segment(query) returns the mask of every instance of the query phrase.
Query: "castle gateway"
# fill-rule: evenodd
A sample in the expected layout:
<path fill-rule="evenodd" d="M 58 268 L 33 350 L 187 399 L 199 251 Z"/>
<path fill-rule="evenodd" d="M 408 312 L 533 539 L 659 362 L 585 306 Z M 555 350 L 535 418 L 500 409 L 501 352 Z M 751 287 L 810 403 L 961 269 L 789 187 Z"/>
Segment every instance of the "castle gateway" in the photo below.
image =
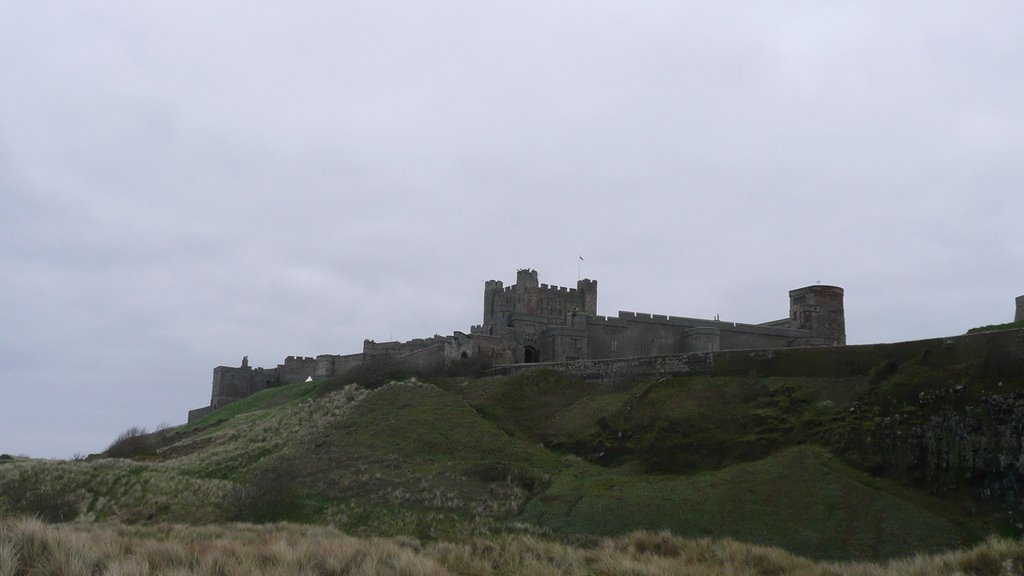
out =
<path fill-rule="evenodd" d="M 366 364 L 413 370 L 430 370 L 464 358 L 484 358 L 495 365 L 582 360 L 597 360 L 727 350 L 846 345 L 843 288 L 817 284 L 789 291 L 789 314 L 786 318 L 760 324 L 751 324 L 621 311 L 614 317 L 597 315 L 597 280 L 581 279 L 574 288 L 540 284 L 536 270 L 519 269 L 515 284 L 505 287 L 501 281 L 489 280 L 484 285 L 483 323 L 464 332 L 394 343 L 364 340 L 362 353 L 343 355 L 326 354 L 313 357 L 290 356 L 275 368 L 251 368 L 245 359 L 239 367 L 217 366 L 213 372 L 211 405 L 189 412 L 189 422 L 205 416 L 210 411 L 270 387 L 316 379 L 336 377 Z"/>

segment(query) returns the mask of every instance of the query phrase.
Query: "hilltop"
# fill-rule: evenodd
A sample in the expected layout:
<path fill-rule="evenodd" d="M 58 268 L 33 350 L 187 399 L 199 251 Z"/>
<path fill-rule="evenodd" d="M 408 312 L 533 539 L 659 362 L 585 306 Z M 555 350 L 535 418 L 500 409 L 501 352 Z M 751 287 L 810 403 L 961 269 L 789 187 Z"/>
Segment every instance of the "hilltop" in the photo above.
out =
<path fill-rule="evenodd" d="M 583 543 L 597 537 L 666 529 L 679 536 L 729 538 L 778 547 L 815 558 L 884 558 L 969 545 L 992 533 L 1016 533 L 1020 516 L 1021 432 L 1024 428 L 1024 331 L 1002 331 L 950 339 L 858 347 L 792 349 L 772 354 L 733 352 L 707 374 L 591 381 L 543 368 L 502 376 L 422 376 L 391 381 L 317 381 L 272 388 L 233 403 L 195 422 L 142 436 L 128 436 L 107 450 L 127 457 L 93 456 L 84 461 L 44 462 L 19 459 L 0 460 L 0 505 L 6 513 L 35 513 L 54 520 L 204 523 L 238 520 L 330 524 L 354 535 L 406 535 L 433 540 L 512 532 Z"/>

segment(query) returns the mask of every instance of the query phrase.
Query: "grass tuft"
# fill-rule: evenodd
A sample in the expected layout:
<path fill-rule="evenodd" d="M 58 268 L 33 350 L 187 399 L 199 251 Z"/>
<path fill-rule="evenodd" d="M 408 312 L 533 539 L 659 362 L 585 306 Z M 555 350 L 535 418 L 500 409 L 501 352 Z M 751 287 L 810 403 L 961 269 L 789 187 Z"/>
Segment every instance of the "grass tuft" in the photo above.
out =
<path fill-rule="evenodd" d="M 425 543 L 407 538 L 356 538 L 330 528 L 281 524 L 258 526 L 240 524 L 197 527 L 174 525 L 132 527 L 116 524 L 74 524 L 51 526 L 32 519 L 0 519 L 0 576 L 28 574 L 134 575 L 155 574 L 202 576 L 215 575 L 354 574 L 376 575 L 517 574 L 693 575 L 716 574 L 753 575 L 887 576 L 975 574 L 983 576 L 1019 574 L 1024 556 L 1024 542 L 994 537 L 972 548 L 930 556 L 919 555 L 883 563 L 815 562 L 778 549 L 710 538 L 684 539 L 666 532 L 637 532 L 621 538 L 604 539 L 585 546 L 573 546 L 528 535 L 501 535 L 458 542 Z"/>

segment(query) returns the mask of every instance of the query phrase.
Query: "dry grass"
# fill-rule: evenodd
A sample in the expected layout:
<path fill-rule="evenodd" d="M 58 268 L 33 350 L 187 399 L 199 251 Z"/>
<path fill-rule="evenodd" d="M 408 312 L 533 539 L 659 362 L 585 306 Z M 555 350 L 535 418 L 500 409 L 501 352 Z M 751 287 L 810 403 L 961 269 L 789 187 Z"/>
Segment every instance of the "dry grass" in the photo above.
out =
<path fill-rule="evenodd" d="M 880 576 L 949 574 L 1008 575 L 1024 573 L 1024 542 L 993 538 L 974 548 L 945 554 L 902 559 L 883 564 L 820 563 L 797 557 L 778 549 L 748 545 L 729 540 L 683 539 L 664 533 L 636 533 L 626 537 L 603 540 L 591 547 L 574 547 L 529 536 L 508 535 L 457 543 L 422 543 L 408 538 L 354 538 L 329 528 L 292 525 L 226 525 L 202 527 L 171 525 L 132 527 L 116 524 L 78 524 L 48 525 L 33 519 L 0 520 L 0 576 L 57 575 L 283 575 L 287 574 L 332 575 L 552 574 L 659 575 L 872 575 Z"/>
<path fill-rule="evenodd" d="M 171 448 L 182 455 L 175 457 L 158 457 L 136 461 L 120 458 L 112 458 L 84 461 L 61 461 L 13 459 L 0 467 L 0 513 L 45 515 L 39 504 L 64 503 L 67 514 L 54 515 L 53 522 L 76 519 L 92 521 L 117 520 L 135 523 L 155 520 L 195 523 L 220 521 L 224 518 L 219 506 L 232 489 L 268 456 L 280 453 L 307 435 L 316 436 L 323 427 L 346 414 L 368 393 L 364 390 L 353 386 L 329 397 L 299 400 L 277 410 L 241 414 L 221 425 L 191 436 Z M 138 438 L 140 430 L 130 430 L 121 437 Z"/>

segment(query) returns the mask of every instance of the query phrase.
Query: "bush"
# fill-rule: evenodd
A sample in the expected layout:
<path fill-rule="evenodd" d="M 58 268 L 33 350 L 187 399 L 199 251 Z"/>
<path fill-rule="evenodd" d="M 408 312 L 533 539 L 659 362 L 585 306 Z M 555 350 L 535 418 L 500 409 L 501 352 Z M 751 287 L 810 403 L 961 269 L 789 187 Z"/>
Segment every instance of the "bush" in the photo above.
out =
<path fill-rule="evenodd" d="M 42 484 L 37 479 L 25 474 L 0 486 L 4 499 L 7 503 L 10 512 L 17 514 L 36 516 L 41 520 L 50 523 L 65 522 L 73 520 L 79 515 L 79 508 L 74 498 L 60 489 Z"/>
<path fill-rule="evenodd" d="M 899 365 L 895 359 L 887 359 L 887 360 L 873 367 L 870 371 L 868 377 L 868 382 L 871 384 L 879 384 L 893 375 L 898 371 Z"/>
<path fill-rule="evenodd" d="M 120 434 L 104 453 L 106 456 L 114 458 L 124 458 L 131 459 L 155 455 L 155 447 L 146 429 L 138 427 L 132 427 Z"/>

